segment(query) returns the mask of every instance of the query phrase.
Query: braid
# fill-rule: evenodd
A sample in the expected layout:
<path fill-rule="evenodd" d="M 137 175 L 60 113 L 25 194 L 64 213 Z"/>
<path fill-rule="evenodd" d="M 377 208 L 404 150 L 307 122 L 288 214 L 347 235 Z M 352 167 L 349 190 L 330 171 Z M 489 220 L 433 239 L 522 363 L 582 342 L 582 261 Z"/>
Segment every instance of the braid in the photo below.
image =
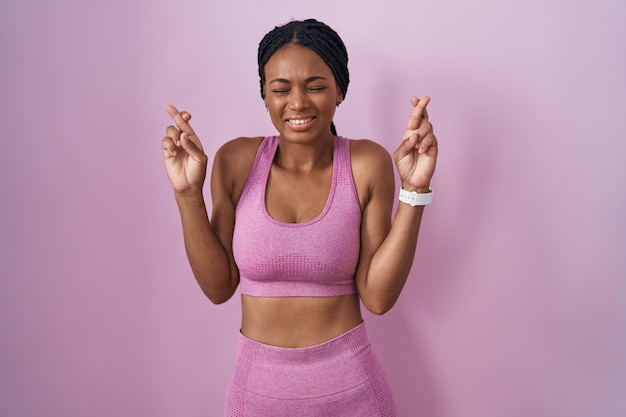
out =
<path fill-rule="evenodd" d="M 266 34 L 259 44 L 258 53 L 258 69 L 260 80 L 260 89 L 262 98 L 265 98 L 265 77 L 264 68 L 267 62 L 276 51 L 288 44 L 297 44 L 310 48 L 322 58 L 331 70 L 334 76 L 341 94 L 345 98 L 349 82 L 348 59 L 347 51 L 343 42 L 337 33 L 327 25 L 314 19 L 308 19 L 303 21 L 292 21 L 282 26 L 278 26 Z M 335 136 L 334 125 L 331 123 L 331 129 Z"/>

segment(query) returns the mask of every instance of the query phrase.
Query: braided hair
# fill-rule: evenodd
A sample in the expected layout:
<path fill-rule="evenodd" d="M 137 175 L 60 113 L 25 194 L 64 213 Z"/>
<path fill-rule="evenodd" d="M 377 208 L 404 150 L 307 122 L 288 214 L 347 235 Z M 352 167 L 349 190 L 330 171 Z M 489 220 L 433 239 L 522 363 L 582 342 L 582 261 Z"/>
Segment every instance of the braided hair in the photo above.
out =
<path fill-rule="evenodd" d="M 258 68 L 260 79 L 261 97 L 265 99 L 265 65 L 273 54 L 285 45 L 292 44 L 302 45 L 311 49 L 321 57 L 332 71 L 341 94 L 345 98 L 349 82 L 348 59 L 347 51 L 343 42 L 337 33 L 327 25 L 314 19 L 308 19 L 303 21 L 292 21 L 282 26 L 277 26 L 265 35 L 258 46 Z M 333 135 L 337 135 L 334 123 L 331 122 L 331 131 Z"/>

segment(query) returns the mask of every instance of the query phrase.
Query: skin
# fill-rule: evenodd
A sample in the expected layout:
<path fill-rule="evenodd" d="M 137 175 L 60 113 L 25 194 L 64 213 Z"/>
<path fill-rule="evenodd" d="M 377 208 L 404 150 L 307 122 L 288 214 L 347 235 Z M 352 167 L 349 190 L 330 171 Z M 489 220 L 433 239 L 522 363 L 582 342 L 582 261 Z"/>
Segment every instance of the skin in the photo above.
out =
<path fill-rule="evenodd" d="M 361 251 L 355 277 L 358 294 L 338 297 L 257 297 L 242 295 L 242 333 L 250 338 L 267 344 L 285 347 L 304 347 L 318 344 L 339 336 L 362 322 L 360 303 L 375 314 L 383 314 L 393 307 L 401 292 L 412 265 L 424 207 L 400 203 L 392 221 L 392 209 L 397 190 L 394 184 L 393 162 L 387 151 L 372 140 L 351 140 L 351 158 L 353 174 L 362 212 Z M 330 126 L 337 104 L 343 100 L 331 70 L 315 52 L 300 45 L 288 45 L 276 52 L 266 64 L 265 103 L 271 119 L 279 134 L 279 146 L 268 179 L 266 210 L 276 220 L 289 223 L 305 222 L 319 216 L 327 200 L 332 176 L 333 142 Z M 211 177 L 212 212 L 209 220 L 202 189 L 206 175 L 208 159 L 200 141 L 190 125 L 191 115 L 168 104 L 166 109 L 176 124 L 167 127 L 162 146 L 166 168 L 180 212 L 187 255 L 195 277 L 204 293 L 214 303 L 226 302 L 233 295 L 239 282 L 239 272 L 233 258 L 232 249 L 235 209 L 262 138 L 238 138 L 224 144 L 215 155 Z M 402 140 L 393 156 L 404 190 L 427 192 L 435 169 L 438 147 L 426 109 L 431 98 L 411 97 L 412 108 Z"/>

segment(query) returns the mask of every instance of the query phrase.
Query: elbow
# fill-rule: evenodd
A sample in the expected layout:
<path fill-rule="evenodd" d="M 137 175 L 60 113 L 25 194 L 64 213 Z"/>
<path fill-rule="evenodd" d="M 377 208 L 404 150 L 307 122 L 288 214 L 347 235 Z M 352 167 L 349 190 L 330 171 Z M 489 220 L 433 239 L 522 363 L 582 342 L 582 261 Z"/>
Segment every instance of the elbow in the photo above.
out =
<path fill-rule="evenodd" d="M 363 305 L 370 313 L 377 315 L 383 315 L 390 311 L 398 301 L 406 279 L 406 275 L 402 275 L 402 271 L 393 271 L 381 270 L 381 267 L 374 268 L 370 265 L 368 270 L 362 270 L 360 275 L 356 277 L 356 286 Z"/>
<path fill-rule="evenodd" d="M 363 305 L 368 311 L 376 315 L 383 315 L 392 309 L 399 297 L 399 292 L 386 288 L 375 287 L 363 285 L 357 285 L 358 291 Z"/>
<path fill-rule="evenodd" d="M 362 299 L 364 305 L 368 311 L 376 315 L 382 315 L 386 313 L 391 310 L 394 305 L 396 300 L 367 300 Z"/>
<path fill-rule="evenodd" d="M 215 305 L 219 305 L 224 303 L 230 299 L 232 297 L 230 296 L 222 296 L 210 295 L 205 293 L 205 294 L 210 301 Z"/>
<path fill-rule="evenodd" d="M 212 289 L 210 290 L 206 288 L 201 288 L 204 294 L 213 304 L 217 305 L 222 304 L 228 301 L 233 295 L 235 291 L 236 287 L 232 289 L 227 289 L 219 291 Z"/>
<path fill-rule="evenodd" d="M 235 280 L 231 277 L 223 277 L 215 274 L 207 275 L 202 275 L 194 271 L 194 275 L 197 283 L 205 296 L 214 304 L 217 305 L 222 304 L 229 300 L 234 295 L 239 283 L 238 276 Z"/>

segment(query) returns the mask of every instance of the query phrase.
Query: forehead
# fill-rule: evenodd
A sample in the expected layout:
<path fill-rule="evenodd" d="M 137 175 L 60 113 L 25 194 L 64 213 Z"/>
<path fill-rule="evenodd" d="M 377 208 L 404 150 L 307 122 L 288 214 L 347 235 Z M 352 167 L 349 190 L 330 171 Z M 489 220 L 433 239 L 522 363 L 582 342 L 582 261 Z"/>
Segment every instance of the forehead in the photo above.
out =
<path fill-rule="evenodd" d="M 290 79 L 296 77 L 301 77 L 308 78 L 312 76 L 322 76 L 329 79 L 334 79 L 333 73 L 326 63 L 316 52 L 309 48 L 298 44 L 290 44 L 281 48 L 273 54 L 267 62 L 264 69 L 266 78 L 269 81 L 275 78 L 281 78 Z"/>

